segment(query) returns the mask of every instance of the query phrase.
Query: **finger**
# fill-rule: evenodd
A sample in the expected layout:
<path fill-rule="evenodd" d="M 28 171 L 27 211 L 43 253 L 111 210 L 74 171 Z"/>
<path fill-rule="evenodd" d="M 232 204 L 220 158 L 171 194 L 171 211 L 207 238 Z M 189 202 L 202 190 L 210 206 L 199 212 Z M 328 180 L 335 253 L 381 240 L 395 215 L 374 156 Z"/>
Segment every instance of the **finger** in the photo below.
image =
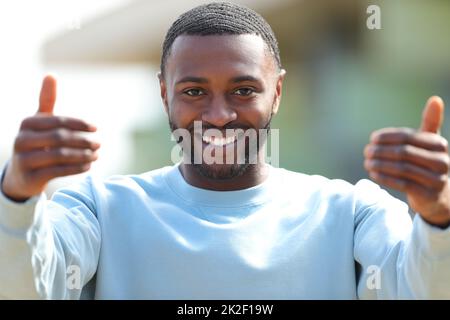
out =
<path fill-rule="evenodd" d="M 49 167 L 39 169 L 32 171 L 28 174 L 28 179 L 33 181 L 40 182 L 43 184 L 54 178 L 77 174 L 85 172 L 90 169 L 91 162 L 83 164 L 67 165 L 60 165 Z"/>
<path fill-rule="evenodd" d="M 56 80 L 52 75 L 47 75 L 43 80 L 40 94 L 39 103 L 39 107 L 38 112 L 43 113 L 52 114 L 53 112 L 56 99 L 56 95 L 57 85 Z"/>
<path fill-rule="evenodd" d="M 21 126 L 21 130 L 25 130 L 25 129 L 38 131 L 54 129 L 59 128 L 64 128 L 74 130 L 89 132 L 93 132 L 97 130 L 96 126 L 88 123 L 83 120 L 75 118 L 68 117 L 54 116 L 41 116 L 37 115 L 37 116 L 30 117 L 23 120 Z"/>
<path fill-rule="evenodd" d="M 370 138 L 371 142 L 376 144 L 397 145 L 404 145 L 408 144 L 413 145 L 417 147 L 427 149 L 433 151 L 438 151 L 447 152 L 448 144 L 446 139 L 436 134 L 428 132 L 422 132 L 414 130 L 410 128 L 385 128 L 376 131 L 372 133 Z"/>
<path fill-rule="evenodd" d="M 435 190 L 440 190 L 444 187 L 447 180 L 448 179 L 446 174 L 437 174 L 406 162 L 376 160 L 365 160 L 364 165 L 366 169 L 370 172 L 374 171 L 380 173 L 401 179 L 407 179 L 423 186 Z"/>
<path fill-rule="evenodd" d="M 20 166 L 29 170 L 34 170 L 40 168 L 61 165 L 74 165 L 92 162 L 98 159 L 98 153 L 89 149 L 60 148 L 56 148 L 45 151 L 33 151 L 22 153 L 17 155 L 17 160 Z"/>
<path fill-rule="evenodd" d="M 369 173 L 370 178 L 381 185 L 393 189 L 406 193 L 424 198 L 432 198 L 436 193 L 414 182 L 410 181 L 406 179 L 402 179 L 374 171 Z"/>
<path fill-rule="evenodd" d="M 428 100 L 422 114 L 422 120 L 420 128 L 420 131 L 435 133 L 438 133 L 442 124 L 444 116 L 444 102 L 440 97 L 436 96 L 431 96 Z"/>
<path fill-rule="evenodd" d="M 450 165 L 450 159 L 448 153 L 428 151 L 428 150 L 416 147 L 412 145 L 391 145 L 369 144 L 364 148 L 364 154 L 367 159 L 389 160 L 410 162 L 411 163 L 433 171 L 437 173 L 445 174 L 448 173 Z"/>
<path fill-rule="evenodd" d="M 97 150 L 100 146 L 100 143 L 91 140 L 75 131 L 60 128 L 47 131 L 35 131 L 25 130 L 20 132 L 15 141 L 14 146 L 14 150 L 17 152 L 23 152 L 38 149 L 60 147 L 84 148 L 93 150 Z"/>

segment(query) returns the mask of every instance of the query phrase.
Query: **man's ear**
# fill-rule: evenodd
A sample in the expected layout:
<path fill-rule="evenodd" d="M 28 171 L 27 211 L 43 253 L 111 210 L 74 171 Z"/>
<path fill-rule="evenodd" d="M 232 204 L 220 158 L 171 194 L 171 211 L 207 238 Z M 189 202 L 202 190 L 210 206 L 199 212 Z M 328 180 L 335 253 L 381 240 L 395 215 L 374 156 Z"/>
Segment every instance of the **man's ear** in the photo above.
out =
<path fill-rule="evenodd" d="M 283 81 L 285 77 L 286 73 L 286 70 L 282 69 L 281 69 L 277 80 L 276 87 L 273 104 L 272 109 L 272 114 L 275 115 L 278 111 L 281 99 L 282 93 L 282 89 Z"/>
<path fill-rule="evenodd" d="M 160 91 L 161 97 L 164 107 L 166 114 L 169 114 L 168 105 L 167 92 L 167 88 L 165 80 L 161 72 L 157 72 L 159 73 L 157 75 L 159 80 L 160 86 Z"/>

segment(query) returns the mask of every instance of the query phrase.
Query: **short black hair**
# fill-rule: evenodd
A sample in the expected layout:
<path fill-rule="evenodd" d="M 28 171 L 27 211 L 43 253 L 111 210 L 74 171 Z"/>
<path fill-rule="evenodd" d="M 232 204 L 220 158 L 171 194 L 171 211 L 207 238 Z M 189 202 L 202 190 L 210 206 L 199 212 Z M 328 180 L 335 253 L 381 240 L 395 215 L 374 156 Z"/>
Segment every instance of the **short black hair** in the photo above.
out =
<path fill-rule="evenodd" d="M 166 62 L 173 44 L 176 38 L 181 35 L 200 35 L 204 36 L 211 35 L 231 35 L 254 34 L 261 36 L 274 58 L 279 69 L 281 69 L 281 60 L 277 41 L 273 31 L 265 19 L 259 14 L 253 10 L 245 6 L 227 2 L 215 2 L 198 6 L 184 13 L 172 24 L 167 33 L 163 45 L 163 50 L 161 60 L 161 72 L 164 76 Z"/>

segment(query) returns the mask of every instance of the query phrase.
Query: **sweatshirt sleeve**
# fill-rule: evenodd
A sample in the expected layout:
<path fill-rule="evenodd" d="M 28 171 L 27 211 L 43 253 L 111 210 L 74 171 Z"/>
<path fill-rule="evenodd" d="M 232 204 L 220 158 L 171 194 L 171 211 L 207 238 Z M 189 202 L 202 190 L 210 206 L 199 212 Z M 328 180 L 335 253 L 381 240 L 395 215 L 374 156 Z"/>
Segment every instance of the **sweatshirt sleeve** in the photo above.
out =
<path fill-rule="evenodd" d="M 54 193 L 52 200 L 47 200 L 44 194 L 31 198 L 23 203 L 12 202 L 0 191 L 0 298 L 7 299 L 79 299 L 83 287 L 95 274 L 97 267 L 101 238 L 99 223 L 95 214 L 95 204 L 91 189 L 90 177 L 81 183 Z"/>
<path fill-rule="evenodd" d="M 355 221 L 354 254 L 359 270 L 357 292 L 360 299 L 450 299 L 450 228 L 442 229 L 429 225 L 417 214 L 411 222 L 407 204 L 393 197 L 373 183 L 363 179 L 356 185 L 357 193 Z"/>

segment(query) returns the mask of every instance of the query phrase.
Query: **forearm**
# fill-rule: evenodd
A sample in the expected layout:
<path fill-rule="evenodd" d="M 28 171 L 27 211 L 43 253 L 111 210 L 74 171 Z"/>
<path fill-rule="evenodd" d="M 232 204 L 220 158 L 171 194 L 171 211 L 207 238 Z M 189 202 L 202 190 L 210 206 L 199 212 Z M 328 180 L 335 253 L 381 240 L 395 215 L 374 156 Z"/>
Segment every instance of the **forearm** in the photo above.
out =
<path fill-rule="evenodd" d="M 42 234 L 44 230 L 41 226 L 41 216 L 35 214 L 38 204 L 45 202 L 45 196 L 35 197 L 31 198 L 27 202 L 20 204 L 15 203 L 8 199 L 2 194 L 0 194 L 0 294 L 1 298 L 18 299 L 35 299 L 40 297 L 35 281 L 34 268 L 40 268 L 39 263 L 39 258 L 35 256 L 36 246 L 39 246 L 39 240 L 43 243 L 47 242 L 45 238 Z"/>
<path fill-rule="evenodd" d="M 53 200 L 47 201 L 44 194 L 39 197 L 33 197 L 23 203 L 14 202 L 0 193 L 0 296 L 15 299 L 31 298 L 54 299 L 76 299 L 80 297 L 83 286 L 92 278 L 96 271 L 100 245 L 100 229 L 94 211 L 94 204 L 91 199 L 89 182 L 86 182 L 64 192 L 56 192 Z M 75 283 L 69 283 L 72 275 L 77 277 Z"/>
<path fill-rule="evenodd" d="M 364 189 L 362 183 L 357 183 L 360 196 L 361 207 L 357 208 L 355 219 L 355 259 L 361 267 L 358 284 L 358 298 L 363 299 L 427 299 L 450 298 L 450 228 L 441 229 L 425 222 L 418 214 L 412 224 L 406 204 L 392 197 L 386 192 L 369 184 Z M 362 196 L 369 195 L 377 199 L 376 205 Z"/>
<path fill-rule="evenodd" d="M 399 283 L 404 285 L 400 285 L 399 299 L 407 292 L 401 292 L 401 288 L 408 288 L 412 291 L 414 298 L 423 299 L 450 299 L 450 228 L 443 229 L 427 224 L 418 214 L 414 220 L 412 237 L 405 250 L 404 264 L 398 265 L 399 273 Z"/>

